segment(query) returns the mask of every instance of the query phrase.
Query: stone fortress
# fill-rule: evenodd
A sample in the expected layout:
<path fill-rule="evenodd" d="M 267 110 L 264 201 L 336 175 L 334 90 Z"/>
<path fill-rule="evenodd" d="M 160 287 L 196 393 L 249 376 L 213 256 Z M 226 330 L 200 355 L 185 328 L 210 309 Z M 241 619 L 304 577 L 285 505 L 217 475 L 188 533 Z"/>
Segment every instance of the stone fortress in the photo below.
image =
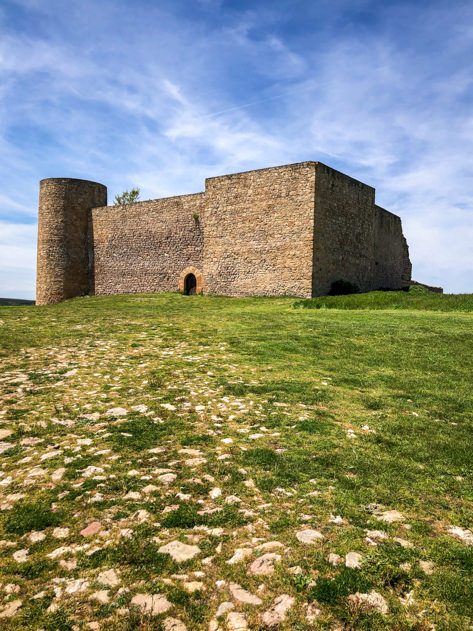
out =
<path fill-rule="evenodd" d="M 77 296 L 145 292 L 176 292 L 214 294 L 230 296 L 275 296 L 288 294 L 305 298 L 327 294 L 333 282 L 341 279 L 355 284 L 363 291 L 406 288 L 411 283 L 411 265 L 400 218 L 375 204 L 375 189 L 318 162 L 312 161 L 209 178 L 205 182 L 205 192 L 139 202 L 123 206 L 107 206 L 107 188 L 101 184 L 77 179 L 51 178 L 40 181 L 37 283 L 37 305 L 51 304 Z"/>

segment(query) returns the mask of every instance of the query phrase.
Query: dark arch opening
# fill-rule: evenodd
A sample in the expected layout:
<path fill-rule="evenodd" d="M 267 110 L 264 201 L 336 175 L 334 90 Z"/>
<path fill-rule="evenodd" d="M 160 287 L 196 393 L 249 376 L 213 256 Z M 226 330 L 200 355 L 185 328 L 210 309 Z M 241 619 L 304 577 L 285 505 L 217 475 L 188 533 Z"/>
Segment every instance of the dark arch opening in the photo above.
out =
<path fill-rule="evenodd" d="M 196 293 L 196 289 L 197 283 L 196 278 L 194 274 L 191 273 L 186 276 L 185 281 L 185 285 L 184 283 L 185 290 L 184 290 L 186 295 L 195 295 Z"/>

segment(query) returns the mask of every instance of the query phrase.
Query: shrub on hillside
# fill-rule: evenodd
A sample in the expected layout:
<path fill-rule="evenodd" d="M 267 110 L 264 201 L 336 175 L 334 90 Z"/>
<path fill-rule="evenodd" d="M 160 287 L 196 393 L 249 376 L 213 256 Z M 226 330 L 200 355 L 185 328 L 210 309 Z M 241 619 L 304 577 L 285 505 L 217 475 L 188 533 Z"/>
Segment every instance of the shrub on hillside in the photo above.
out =
<path fill-rule="evenodd" d="M 333 282 L 330 290 L 329 295 L 333 296 L 360 293 L 359 287 L 355 284 L 345 280 L 341 279 Z"/>

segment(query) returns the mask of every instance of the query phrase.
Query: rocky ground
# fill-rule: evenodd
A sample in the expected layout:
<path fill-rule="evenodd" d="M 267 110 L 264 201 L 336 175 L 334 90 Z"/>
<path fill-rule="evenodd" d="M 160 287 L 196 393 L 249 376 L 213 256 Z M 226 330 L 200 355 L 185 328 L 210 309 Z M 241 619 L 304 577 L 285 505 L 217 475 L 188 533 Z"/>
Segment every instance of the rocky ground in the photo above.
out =
<path fill-rule="evenodd" d="M 1 312 L 0 336 L 10 325 L 9 344 L 2 355 L 0 425 L 0 507 L 1 511 L 0 622 L 1 629 L 161 629 L 168 631 L 271 629 L 472 629 L 468 606 L 452 610 L 437 582 L 449 581 L 454 599 L 469 600 L 470 585 L 459 586 L 472 558 L 473 540 L 467 513 L 472 474 L 453 462 L 439 483 L 437 464 L 429 472 L 425 454 L 416 459 L 394 448 L 387 427 L 394 410 L 381 414 L 377 405 L 361 406 L 356 389 L 337 382 L 336 374 L 312 355 L 309 379 L 301 385 L 299 367 L 287 348 L 292 338 L 281 329 L 281 352 L 271 349 L 263 356 L 241 348 L 234 330 L 221 331 L 222 317 L 232 321 L 236 313 L 222 314 L 220 305 L 203 329 L 192 328 L 187 312 L 175 311 L 176 296 L 168 313 L 166 300 L 152 304 L 159 314 L 124 314 L 115 306 L 97 318 L 91 310 L 72 317 L 72 307 L 37 309 L 32 322 L 26 308 Z M 412 393 L 404 392 L 397 404 L 407 423 L 417 423 L 424 440 L 434 419 Z M 46 338 L 40 345 L 21 345 L 12 353 L 12 337 L 31 324 Z M 270 304 L 271 314 L 279 309 L 285 318 L 318 318 L 320 313 L 289 312 L 285 301 Z M 257 322 L 245 339 L 264 345 Z M 460 421 L 441 417 L 436 421 L 454 432 Z M 58 326 L 62 335 L 48 334 Z M 368 395 L 383 398 L 373 388 Z M 445 449 L 435 434 L 437 449 Z M 200 310 L 191 317 L 206 318 Z"/>

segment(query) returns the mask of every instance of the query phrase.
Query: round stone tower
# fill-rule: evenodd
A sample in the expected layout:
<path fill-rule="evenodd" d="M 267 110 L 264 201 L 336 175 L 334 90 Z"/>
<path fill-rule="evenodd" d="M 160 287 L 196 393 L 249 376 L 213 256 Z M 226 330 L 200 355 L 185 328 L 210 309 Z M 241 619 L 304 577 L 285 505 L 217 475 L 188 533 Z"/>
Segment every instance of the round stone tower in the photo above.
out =
<path fill-rule="evenodd" d="M 38 233 L 37 268 L 36 305 L 53 304 L 72 297 L 89 294 L 89 265 L 88 242 L 89 209 L 107 205 L 107 190 L 104 185 L 86 180 L 63 178 L 50 178 L 40 181 Z"/>

